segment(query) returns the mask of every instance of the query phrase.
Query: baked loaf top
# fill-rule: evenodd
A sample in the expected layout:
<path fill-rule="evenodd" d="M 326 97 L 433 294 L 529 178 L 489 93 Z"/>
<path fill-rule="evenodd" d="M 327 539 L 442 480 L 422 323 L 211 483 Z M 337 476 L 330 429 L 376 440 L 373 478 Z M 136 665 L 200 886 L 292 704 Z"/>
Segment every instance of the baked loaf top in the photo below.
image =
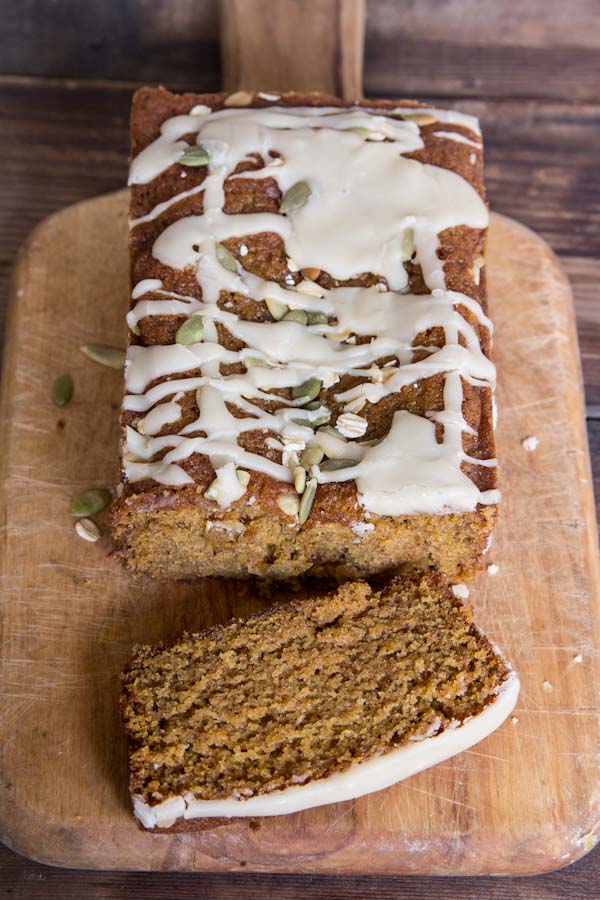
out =
<path fill-rule="evenodd" d="M 162 89 L 143 89 L 135 95 L 132 117 L 131 214 L 132 304 L 124 406 L 123 472 L 126 497 L 138 494 L 143 504 L 195 501 L 210 504 L 216 517 L 233 505 L 272 497 L 283 512 L 301 525 L 311 516 L 335 509 L 355 522 L 360 516 L 458 512 L 497 502 L 491 406 L 494 370 L 489 358 L 491 324 L 485 312 L 484 244 L 488 215 L 483 193 L 481 141 L 476 119 L 453 112 L 423 109 L 409 103 L 367 102 L 348 104 L 320 95 L 174 95 Z"/>
<path fill-rule="evenodd" d="M 130 785 L 138 817 L 149 827 L 165 825 L 178 816 L 277 814 L 354 797 L 391 784 L 471 745 L 498 726 L 514 706 L 519 682 L 501 656 L 473 625 L 469 614 L 439 576 L 411 571 L 377 581 L 346 583 L 330 594 L 280 605 L 243 621 L 237 620 L 182 639 L 172 647 L 139 647 L 123 678 L 122 710 L 130 745 Z"/>

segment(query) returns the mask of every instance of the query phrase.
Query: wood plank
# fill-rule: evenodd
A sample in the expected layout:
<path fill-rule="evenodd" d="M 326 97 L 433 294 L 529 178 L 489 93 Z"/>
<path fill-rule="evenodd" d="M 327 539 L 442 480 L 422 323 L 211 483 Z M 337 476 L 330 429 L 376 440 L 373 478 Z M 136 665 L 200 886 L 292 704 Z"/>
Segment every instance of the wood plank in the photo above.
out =
<path fill-rule="evenodd" d="M 277 90 L 318 91 L 341 96 L 347 100 L 362 97 L 365 0 L 341 0 L 337 4 L 327 0 L 280 0 L 274 5 L 271 0 L 221 0 L 220 8 L 223 80 L 224 90 Z"/>
<path fill-rule="evenodd" d="M 600 276 L 600 185 L 595 149 L 600 120 L 600 105 L 541 104 L 537 102 L 465 101 L 454 104 L 481 117 L 485 137 L 489 196 L 492 208 L 517 218 L 540 233 L 555 249 L 573 285 L 587 397 L 593 415 L 600 415 L 600 305 L 597 301 L 597 286 Z M 127 86 L 0 81 L 0 111 L 6 130 L 0 146 L 0 165 L 5 176 L 0 201 L 0 311 L 5 307 L 9 275 L 17 249 L 38 220 L 70 203 L 120 187 L 126 182 L 128 115 L 131 88 Z"/>
<path fill-rule="evenodd" d="M 78 0 L 54 0 L 50 11 L 47 0 L 25 0 L 21 3 L 6 5 L 0 39 L 0 69 L 4 74 L 30 75 L 70 79 L 100 79 L 146 83 L 155 82 L 183 86 L 196 84 L 201 90 L 216 91 L 221 89 L 218 0 L 155 0 L 149 3 L 144 0 L 105 0 L 98 4 L 83 3 Z"/>
<path fill-rule="evenodd" d="M 600 47 L 600 31 L 592 25 L 600 13 L 599 0 L 580 0 L 569 5 L 558 0 L 523 0 L 517 4 L 496 3 L 492 0 L 421 0 L 417 3 L 400 3 L 395 0 L 368 0 L 365 69 L 365 94 L 371 96 L 428 95 L 433 93 L 450 97 L 541 97 L 567 100 L 597 101 L 597 60 Z M 216 91 L 220 86 L 218 0 L 156 0 L 152 4 L 142 0 L 108 0 L 96 5 L 73 0 L 56 0 L 49 16 L 47 0 L 28 0 L 20 4 L 6 4 L 0 45 L 0 61 L 4 73 L 72 78 L 97 78 L 143 82 L 162 82 L 170 86 Z M 302 34 L 302 26 L 289 32 Z"/>
<path fill-rule="evenodd" d="M 10 900 L 16 896 L 21 900 L 122 900 L 164 900 L 175 897 L 179 900 L 303 900 L 397 900 L 429 900 L 433 897 L 443 900 L 585 900 L 598 900 L 598 885 L 600 881 L 600 849 L 566 869 L 532 878 L 514 877 L 463 877 L 363 876 L 259 874 L 243 872 L 224 875 L 204 873 L 200 879 L 196 874 L 170 873 L 117 872 L 74 870 L 51 868 L 23 858 L 0 845 L 0 897 Z"/>
<path fill-rule="evenodd" d="M 108 553 L 108 538 L 92 546 L 76 538 L 68 511 L 69 498 L 84 487 L 113 483 L 117 477 L 117 418 L 122 378 L 116 372 L 98 368 L 78 354 L 78 346 L 85 341 L 122 342 L 127 298 L 125 192 L 67 209 L 40 226 L 29 241 L 17 268 L 3 389 L 2 504 L 2 635 L 0 681 L 0 812 L 4 840 L 22 852 L 63 865 L 226 871 L 246 870 L 357 873 L 523 873 L 548 870 L 578 857 L 595 843 L 599 817 L 598 735 L 600 643 L 597 543 L 576 362 L 572 310 L 568 287 L 544 243 L 521 226 L 496 216 L 491 231 L 489 268 L 491 304 L 497 327 L 495 347 L 499 370 L 499 450 L 505 499 L 491 559 L 502 567 L 498 576 L 480 575 L 471 592 L 477 618 L 513 659 L 524 683 L 517 718 L 476 748 L 387 791 L 351 803 L 258 822 L 232 822 L 194 835 L 146 835 L 135 828 L 128 806 L 124 747 L 116 707 L 117 675 L 134 642 L 169 640 L 181 632 L 257 608 L 261 600 L 234 584 L 164 584 L 131 579 Z M 77 387 L 72 405 L 58 412 L 48 400 L 49 383 L 61 371 L 71 370 Z M 536 454 L 525 453 L 520 440 L 533 432 L 541 441 Z"/>
<path fill-rule="evenodd" d="M 497 3 L 491 0 L 452 0 L 442 3 L 432 0 L 398 4 L 395 0 L 375 0 L 368 9 L 365 61 L 365 93 L 369 96 L 394 95 L 398 90 L 410 94 L 435 94 L 450 97 L 514 98 L 518 97 L 592 101 L 597 99 L 597 60 L 600 43 L 600 32 L 590 27 L 600 11 L 598 0 L 580 0 L 572 5 L 556 0 L 522 0 L 518 3 Z"/>

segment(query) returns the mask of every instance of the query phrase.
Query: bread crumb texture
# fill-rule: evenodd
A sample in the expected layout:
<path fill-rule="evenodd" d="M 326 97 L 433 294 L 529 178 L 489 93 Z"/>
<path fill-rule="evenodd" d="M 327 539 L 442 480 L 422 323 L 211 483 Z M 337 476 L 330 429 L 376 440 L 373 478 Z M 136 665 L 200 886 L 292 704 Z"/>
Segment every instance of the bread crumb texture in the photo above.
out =
<path fill-rule="evenodd" d="M 411 741 L 434 735 L 478 713 L 494 699 L 496 690 L 509 674 L 506 664 L 472 623 L 470 614 L 439 576 L 412 571 L 398 574 L 381 583 L 349 582 L 328 595 L 279 605 L 243 621 L 238 620 L 183 639 L 170 648 L 141 646 L 123 676 L 122 711 L 130 746 L 131 792 L 152 805 L 188 791 L 199 799 L 244 798 L 325 777 Z"/>

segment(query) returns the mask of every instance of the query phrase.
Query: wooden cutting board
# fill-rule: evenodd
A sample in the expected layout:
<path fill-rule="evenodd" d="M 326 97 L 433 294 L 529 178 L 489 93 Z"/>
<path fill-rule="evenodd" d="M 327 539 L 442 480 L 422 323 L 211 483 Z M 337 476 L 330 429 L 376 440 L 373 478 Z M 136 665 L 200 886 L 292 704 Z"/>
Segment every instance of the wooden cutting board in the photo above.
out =
<path fill-rule="evenodd" d="M 118 479 L 117 444 L 122 375 L 86 360 L 77 349 L 84 342 L 124 345 L 128 286 L 126 250 L 126 193 L 122 192 L 69 207 L 40 225 L 24 247 L 16 267 L 6 349 L 2 399 L 1 483 L 3 520 L 1 533 L 0 800 L 1 839 L 19 852 L 48 863 L 92 868 L 282 871 L 356 873 L 535 873 L 565 865 L 595 845 L 600 815 L 599 728 L 599 582 L 597 541 L 572 305 L 568 284 L 544 241 L 517 223 L 497 215 L 492 218 L 489 253 L 491 311 L 496 323 L 495 356 L 499 369 L 499 452 L 504 503 L 489 561 L 501 567 L 496 575 L 482 574 L 470 588 L 477 619 L 513 660 L 523 682 L 515 718 L 474 749 L 386 791 L 356 801 L 285 817 L 211 825 L 195 835 L 154 835 L 138 831 L 129 809 L 125 750 L 117 710 L 118 674 L 135 642 L 170 640 L 185 628 L 201 627 L 259 607 L 262 601 L 237 585 L 216 582 L 169 584 L 131 579 L 112 556 L 108 537 L 93 545 L 77 538 L 69 512 L 69 499 L 83 488 L 115 484 Z M 48 397 L 53 378 L 69 370 L 76 384 L 73 403 L 59 411 Z M 524 450 L 520 441 L 533 434 L 540 440 L 534 453 Z"/>

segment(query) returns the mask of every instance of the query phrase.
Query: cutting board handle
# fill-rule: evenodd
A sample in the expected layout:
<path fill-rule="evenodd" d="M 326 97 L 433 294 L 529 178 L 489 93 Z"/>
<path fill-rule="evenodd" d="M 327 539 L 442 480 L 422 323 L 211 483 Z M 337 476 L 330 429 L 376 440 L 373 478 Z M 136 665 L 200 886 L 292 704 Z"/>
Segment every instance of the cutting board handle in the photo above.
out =
<path fill-rule="evenodd" d="M 365 0 L 220 0 L 222 64 L 225 90 L 320 91 L 340 96 L 345 99 L 359 99 L 362 95 L 362 75 L 365 17 Z"/>

